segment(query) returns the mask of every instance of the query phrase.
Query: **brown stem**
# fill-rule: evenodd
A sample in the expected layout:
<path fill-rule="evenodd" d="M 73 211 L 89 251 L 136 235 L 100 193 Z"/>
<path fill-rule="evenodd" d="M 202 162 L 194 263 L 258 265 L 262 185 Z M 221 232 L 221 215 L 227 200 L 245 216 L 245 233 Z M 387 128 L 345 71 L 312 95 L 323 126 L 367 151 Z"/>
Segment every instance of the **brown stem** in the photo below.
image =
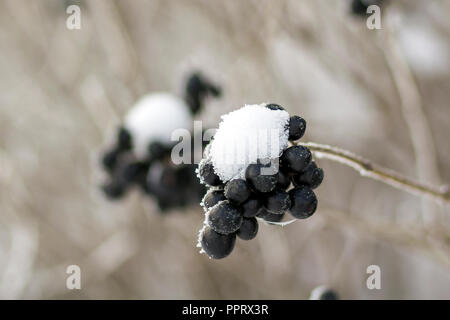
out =
<path fill-rule="evenodd" d="M 396 188 L 418 196 L 426 197 L 441 205 L 448 204 L 450 203 L 450 194 L 448 186 L 444 186 L 438 187 L 420 183 L 409 178 L 401 175 L 389 169 L 384 168 L 375 164 L 368 160 L 343 149 L 321 144 L 310 142 L 304 143 L 294 142 L 295 145 L 302 145 L 309 148 L 314 153 L 317 158 L 324 158 L 335 161 L 348 166 L 359 172 L 360 175 L 382 182 Z"/>

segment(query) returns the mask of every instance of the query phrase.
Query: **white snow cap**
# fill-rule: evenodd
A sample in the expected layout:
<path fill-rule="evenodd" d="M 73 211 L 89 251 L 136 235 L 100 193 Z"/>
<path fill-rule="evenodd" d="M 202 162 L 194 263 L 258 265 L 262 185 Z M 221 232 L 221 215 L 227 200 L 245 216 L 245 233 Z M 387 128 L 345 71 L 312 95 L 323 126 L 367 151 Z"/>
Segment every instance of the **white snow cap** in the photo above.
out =
<path fill-rule="evenodd" d="M 244 178 L 245 174 L 245 170 L 249 163 L 256 163 L 258 159 L 275 159 L 279 157 L 283 150 L 287 148 L 289 132 L 288 133 L 289 113 L 283 110 L 272 110 L 265 107 L 267 103 L 256 105 L 247 105 L 233 112 L 223 115 L 217 131 L 211 143 L 207 157 L 211 159 L 215 171 L 222 181 L 224 182 L 237 178 Z"/>
<path fill-rule="evenodd" d="M 192 131 L 192 118 L 187 105 L 183 100 L 173 95 L 164 93 L 154 93 L 142 97 L 133 107 L 126 116 L 124 126 L 132 135 L 134 152 L 138 158 L 145 158 L 148 146 L 150 142 L 155 141 L 168 145 L 172 145 L 171 136 L 175 130 L 183 128 Z"/>

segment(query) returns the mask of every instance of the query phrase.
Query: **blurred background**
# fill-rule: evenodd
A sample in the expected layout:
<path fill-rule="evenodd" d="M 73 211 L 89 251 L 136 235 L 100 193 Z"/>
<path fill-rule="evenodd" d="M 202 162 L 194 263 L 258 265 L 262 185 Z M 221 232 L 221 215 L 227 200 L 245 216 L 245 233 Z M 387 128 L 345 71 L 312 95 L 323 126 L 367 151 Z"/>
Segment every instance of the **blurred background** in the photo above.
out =
<path fill-rule="evenodd" d="M 125 199 L 115 202 L 107 201 L 99 190 L 103 177 L 98 161 L 125 113 L 141 95 L 153 91 L 182 92 L 184 78 L 191 70 L 200 70 L 223 87 L 223 98 L 210 101 L 200 117 L 206 127 L 216 127 L 222 114 L 248 103 L 274 102 L 307 119 L 308 129 L 304 140 L 340 146 L 416 179 L 436 185 L 450 182 L 450 0 L 392 0 L 382 8 L 381 30 L 368 30 L 365 18 L 350 14 L 350 1 L 306 0 L 246 0 L 218 1 L 196 0 L 74 1 L 48 0 L 34 1 L 0 0 L 0 299 L 307 299 L 311 290 L 322 283 L 332 287 L 345 299 L 450 299 L 450 209 L 360 176 L 355 171 L 327 160 L 320 161 L 327 178 L 318 190 L 319 208 L 312 218 L 283 227 L 260 224 L 259 235 L 251 241 L 238 240 L 232 254 L 224 260 L 210 260 L 194 246 L 204 217 L 200 205 L 162 215 L 155 204 L 138 192 L 130 192 Z M 66 268 L 73 263 L 81 267 L 82 290 L 66 289 Z M 66 29 L 66 8 L 73 3 L 81 7 L 81 30 Z M 381 267 L 381 290 L 366 289 L 366 268 L 373 264 Z"/>

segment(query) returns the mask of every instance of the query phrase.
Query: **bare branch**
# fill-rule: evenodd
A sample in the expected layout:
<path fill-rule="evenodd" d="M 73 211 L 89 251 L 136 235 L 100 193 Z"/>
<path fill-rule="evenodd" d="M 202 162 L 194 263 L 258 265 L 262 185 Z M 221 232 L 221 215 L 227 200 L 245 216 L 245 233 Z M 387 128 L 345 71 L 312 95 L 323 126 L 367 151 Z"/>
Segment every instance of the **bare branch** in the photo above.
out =
<path fill-rule="evenodd" d="M 450 194 L 449 189 L 446 185 L 438 187 L 420 183 L 393 171 L 377 165 L 368 160 L 343 149 L 321 144 L 310 142 L 306 143 L 293 143 L 296 145 L 302 145 L 307 147 L 314 153 L 317 158 L 323 158 L 335 161 L 350 167 L 359 172 L 360 175 L 366 177 L 374 179 L 399 189 L 421 197 L 426 197 L 441 205 L 448 204 L 450 203 Z"/>

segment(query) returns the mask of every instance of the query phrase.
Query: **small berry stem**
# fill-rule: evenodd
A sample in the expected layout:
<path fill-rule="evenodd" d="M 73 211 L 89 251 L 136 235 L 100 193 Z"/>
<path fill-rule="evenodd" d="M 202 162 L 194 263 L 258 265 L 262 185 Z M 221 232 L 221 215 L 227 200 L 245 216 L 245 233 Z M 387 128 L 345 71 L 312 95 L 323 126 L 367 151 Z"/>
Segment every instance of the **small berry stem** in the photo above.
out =
<path fill-rule="evenodd" d="M 310 142 L 305 143 L 293 142 L 294 145 L 302 145 L 309 148 L 314 153 L 317 158 L 323 158 L 338 162 L 354 169 L 362 176 L 377 180 L 396 188 L 418 196 L 426 197 L 441 205 L 448 204 L 450 203 L 450 192 L 448 186 L 437 187 L 418 182 L 411 179 L 391 170 L 377 165 L 366 159 L 346 150 L 331 146 Z"/>

